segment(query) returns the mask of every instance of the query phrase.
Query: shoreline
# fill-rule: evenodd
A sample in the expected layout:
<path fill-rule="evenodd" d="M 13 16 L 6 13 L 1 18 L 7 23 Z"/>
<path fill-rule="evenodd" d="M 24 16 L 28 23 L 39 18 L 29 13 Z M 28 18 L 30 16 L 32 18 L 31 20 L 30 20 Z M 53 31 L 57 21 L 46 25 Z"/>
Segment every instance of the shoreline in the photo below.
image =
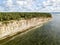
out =
<path fill-rule="evenodd" d="M 21 34 L 21 35 L 26 32 L 30 31 L 30 29 L 33 30 L 31 29 L 35 29 L 39 27 L 43 26 L 44 23 L 48 22 L 49 22 L 50 18 L 49 20 L 45 20 L 45 22 L 43 20 L 42 23 L 34 26 L 32 26 L 28 28 L 27 28 L 24 30 L 20 32 L 13 33 L 4 37 L 3 36 L 0 40 L 3 40 L 8 38 L 13 37 L 19 34 Z"/>

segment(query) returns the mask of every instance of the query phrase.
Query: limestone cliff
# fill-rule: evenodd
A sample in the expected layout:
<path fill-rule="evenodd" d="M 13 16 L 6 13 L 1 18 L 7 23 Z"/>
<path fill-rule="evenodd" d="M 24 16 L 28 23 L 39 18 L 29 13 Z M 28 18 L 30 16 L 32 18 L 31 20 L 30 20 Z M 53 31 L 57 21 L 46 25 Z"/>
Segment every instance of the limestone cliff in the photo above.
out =
<path fill-rule="evenodd" d="M 7 36 L 11 36 L 17 33 L 18 32 L 22 32 L 29 28 L 39 25 L 41 25 L 46 22 L 49 21 L 50 18 L 33 18 L 29 19 L 23 19 L 18 21 L 16 20 L 12 20 L 8 22 L 10 23 L 4 24 L 1 22 L 0 23 L 0 39 L 6 38 Z"/>

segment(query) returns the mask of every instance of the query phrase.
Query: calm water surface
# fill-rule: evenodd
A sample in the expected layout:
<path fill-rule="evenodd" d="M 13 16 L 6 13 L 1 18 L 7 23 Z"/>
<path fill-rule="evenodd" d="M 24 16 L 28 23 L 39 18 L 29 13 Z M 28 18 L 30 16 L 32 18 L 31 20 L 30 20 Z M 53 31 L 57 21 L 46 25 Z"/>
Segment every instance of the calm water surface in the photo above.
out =
<path fill-rule="evenodd" d="M 43 25 L 43 26 L 28 32 L 25 34 L 21 36 L 18 36 L 12 40 L 9 41 L 3 44 L 4 45 L 60 45 L 60 15 L 59 14 L 55 15 L 55 14 L 51 16 L 53 16 L 52 21 L 49 22 Z M 2 44 L 1 43 L 1 45 L 2 45 Z"/>

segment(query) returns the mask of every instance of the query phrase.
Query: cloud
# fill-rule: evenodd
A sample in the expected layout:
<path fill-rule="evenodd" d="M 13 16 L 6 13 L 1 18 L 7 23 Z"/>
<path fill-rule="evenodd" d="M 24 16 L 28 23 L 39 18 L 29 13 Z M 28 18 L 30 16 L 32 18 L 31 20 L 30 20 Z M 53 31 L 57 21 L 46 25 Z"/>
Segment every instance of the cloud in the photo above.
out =
<path fill-rule="evenodd" d="M 8 0 L 4 2 L 7 3 L 5 5 L 9 7 L 12 7 L 13 5 L 13 1 L 12 0 Z"/>
<path fill-rule="evenodd" d="M 19 5 L 24 5 L 24 1 L 17 0 L 16 3 Z"/>
<path fill-rule="evenodd" d="M 43 12 L 47 12 L 45 11 L 49 12 L 54 11 L 52 12 L 56 11 L 60 11 L 60 0 L 6 0 L 2 2 L 4 3 L 0 5 L 0 11 L 7 11 L 14 12 L 12 11 L 18 12 L 23 11 L 21 12 L 26 11 L 34 11 Z"/>
<path fill-rule="evenodd" d="M 58 11 L 59 8 L 59 12 L 60 11 L 59 7 L 60 9 L 60 0 L 46 0 L 48 1 L 43 1 L 43 6 L 46 8 L 44 9 L 43 10 L 51 12 L 51 11 L 55 11 L 53 12 Z"/>
<path fill-rule="evenodd" d="M 33 10 L 32 7 L 33 3 L 32 5 L 32 0 L 14 0 L 16 1 L 12 0 L 8 0 L 4 2 L 6 3 L 5 6 L 8 7 L 8 11 L 22 11 Z"/>

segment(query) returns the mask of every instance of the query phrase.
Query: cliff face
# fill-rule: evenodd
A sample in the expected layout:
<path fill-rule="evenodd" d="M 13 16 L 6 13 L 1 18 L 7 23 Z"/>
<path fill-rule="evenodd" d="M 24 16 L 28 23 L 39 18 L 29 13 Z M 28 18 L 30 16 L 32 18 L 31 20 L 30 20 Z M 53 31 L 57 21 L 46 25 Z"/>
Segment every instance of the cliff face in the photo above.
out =
<path fill-rule="evenodd" d="M 14 20 L 9 22 L 9 24 L 8 22 L 6 26 L 6 24 L 2 24 L 0 21 L 0 39 L 5 38 L 7 36 L 11 36 L 17 33 L 18 32 L 22 32 L 29 28 L 39 25 L 41 25 L 46 22 L 49 21 L 50 18 L 32 18 L 27 20 L 23 19 L 18 21 Z"/>

